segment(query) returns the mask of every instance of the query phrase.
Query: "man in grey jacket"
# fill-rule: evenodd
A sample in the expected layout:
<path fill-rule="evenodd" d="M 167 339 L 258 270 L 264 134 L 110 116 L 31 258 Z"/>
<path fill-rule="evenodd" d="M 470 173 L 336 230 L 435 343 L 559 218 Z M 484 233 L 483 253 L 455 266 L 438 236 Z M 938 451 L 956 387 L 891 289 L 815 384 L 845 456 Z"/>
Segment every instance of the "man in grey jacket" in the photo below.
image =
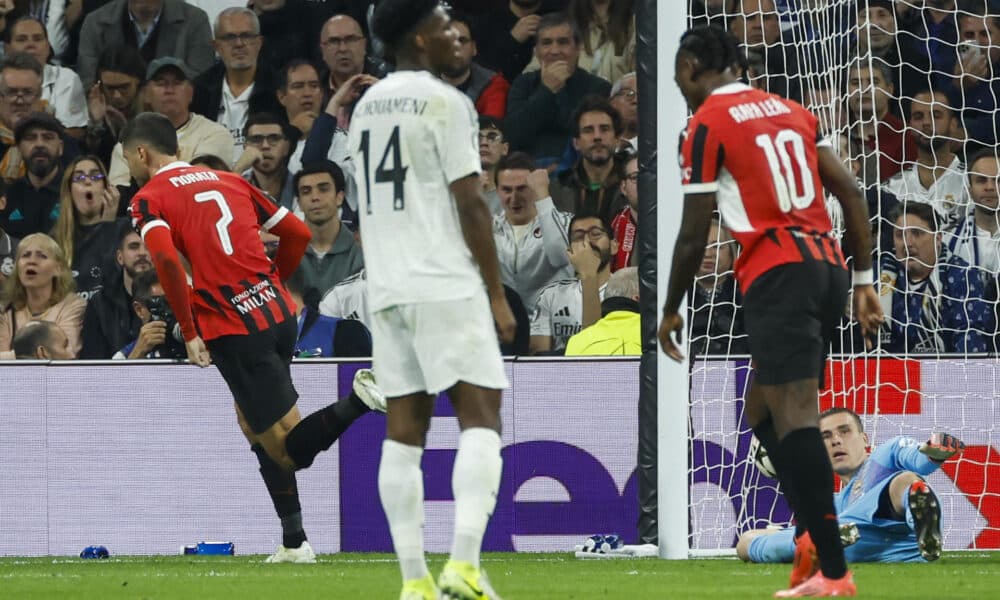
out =
<path fill-rule="evenodd" d="M 207 70 L 214 63 L 215 53 L 212 43 L 212 31 L 204 11 L 181 0 L 113 0 L 86 16 L 81 29 L 78 62 L 78 72 L 86 90 L 95 82 L 98 57 L 107 48 L 129 46 L 137 48 L 147 64 L 160 57 L 169 56 L 177 58 L 185 63 L 195 76 Z"/>
<path fill-rule="evenodd" d="M 572 214 L 556 210 L 548 190 L 549 179 L 547 171 L 534 168 L 534 159 L 525 153 L 516 152 L 502 158 L 496 166 L 497 189 L 504 212 L 494 217 L 493 232 L 498 253 L 502 280 L 519 294 L 529 315 L 534 311 L 539 291 L 555 281 L 573 277 L 568 255 L 569 243 L 567 232 Z"/>

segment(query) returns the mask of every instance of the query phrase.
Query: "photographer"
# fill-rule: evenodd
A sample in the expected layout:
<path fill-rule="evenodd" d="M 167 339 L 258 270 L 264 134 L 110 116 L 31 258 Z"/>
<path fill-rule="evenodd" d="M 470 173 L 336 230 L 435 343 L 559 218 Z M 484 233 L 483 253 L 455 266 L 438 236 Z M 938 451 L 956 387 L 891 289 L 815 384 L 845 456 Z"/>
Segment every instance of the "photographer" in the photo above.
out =
<path fill-rule="evenodd" d="M 143 324 L 140 329 L 138 338 L 128 344 L 111 358 L 116 359 L 156 359 L 160 358 L 181 359 L 186 357 L 186 350 L 177 333 L 177 322 L 167 302 L 157 274 L 153 269 L 135 275 L 132 289 L 133 309 Z"/>

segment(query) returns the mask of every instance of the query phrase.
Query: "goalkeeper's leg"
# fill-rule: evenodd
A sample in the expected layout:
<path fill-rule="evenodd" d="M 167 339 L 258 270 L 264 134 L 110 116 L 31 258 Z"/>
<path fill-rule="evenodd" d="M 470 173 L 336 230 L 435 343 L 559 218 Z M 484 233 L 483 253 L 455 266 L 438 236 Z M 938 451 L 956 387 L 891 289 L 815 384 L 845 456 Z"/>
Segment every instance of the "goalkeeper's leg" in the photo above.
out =
<path fill-rule="evenodd" d="M 931 487 L 918 474 L 911 472 L 904 472 L 895 476 L 889 486 L 889 495 L 895 515 L 905 520 L 917 537 L 918 548 L 924 560 L 933 561 L 940 558 L 943 541 L 941 531 L 941 509 L 939 500 Z"/>

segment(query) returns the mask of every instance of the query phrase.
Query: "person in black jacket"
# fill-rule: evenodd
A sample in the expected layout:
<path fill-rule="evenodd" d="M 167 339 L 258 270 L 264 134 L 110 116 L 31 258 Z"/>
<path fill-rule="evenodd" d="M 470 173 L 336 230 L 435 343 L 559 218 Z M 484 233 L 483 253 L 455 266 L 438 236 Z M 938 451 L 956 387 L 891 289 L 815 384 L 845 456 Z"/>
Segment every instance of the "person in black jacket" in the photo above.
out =
<path fill-rule="evenodd" d="M 130 226 L 124 225 L 120 229 L 119 245 L 116 254 L 116 262 L 121 268 L 108 273 L 104 287 L 89 300 L 84 317 L 82 332 L 82 349 L 78 359 L 110 359 L 116 352 L 138 336 L 141 321 L 133 310 L 131 293 L 134 276 L 152 268 L 150 256 L 140 236 Z"/>
<path fill-rule="evenodd" d="M 259 19 L 252 10 L 242 7 L 231 7 L 220 12 L 216 23 L 213 44 L 221 59 L 205 72 L 194 80 L 195 92 L 191 110 L 227 127 L 239 147 L 243 146 L 244 129 L 248 115 L 260 112 L 280 112 L 282 108 L 278 102 L 271 72 L 260 69 L 258 61 L 262 45 Z"/>
<path fill-rule="evenodd" d="M 483 66 L 499 72 L 509 81 L 514 81 L 531 61 L 540 17 L 548 13 L 565 8 L 566 2 L 558 0 L 510 0 L 507 6 L 489 11 L 477 18 L 473 25 L 473 33 L 480 51 L 478 59 Z"/>

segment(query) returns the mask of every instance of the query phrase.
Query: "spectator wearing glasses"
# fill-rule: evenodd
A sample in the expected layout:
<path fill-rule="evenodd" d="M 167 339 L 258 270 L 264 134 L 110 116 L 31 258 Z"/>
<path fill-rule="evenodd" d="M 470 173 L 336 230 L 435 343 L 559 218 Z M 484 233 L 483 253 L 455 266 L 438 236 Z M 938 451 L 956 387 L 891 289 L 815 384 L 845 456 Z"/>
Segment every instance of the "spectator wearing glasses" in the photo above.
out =
<path fill-rule="evenodd" d="M 346 86 L 352 88 L 345 101 L 336 107 L 337 127 L 347 130 L 350 124 L 350 117 L 355 103 L 365 89 L 389 72 L 388 64 L 366 53 L 367 40 L 359 23 L 351 16 L 340 14 L 328 18 L 321 31 L 320 46 L 323 62 L 327 70 L 325 84 L 328 94 L 334 97 Z"/>
<path fill-rule="evenodd" d="M 18 124 L 32 112 L 44 111 L 46 104 L 41 98 L 41 87 L 43 71 L 42 65 L 31 55 L 22 52 L 7 54 L 0 63 L 0 156 L 0 176 L 8 182 L 24 175 L 24 162 L 15 147 L 14 132 Z"/>
<path fill-rule="evenodd" d="M 252 10 L 242 7 L 232 7 L 219 12 L 215 25 L 215 36 L 213 45 L 221 60 L 194 80 L 195 94 L 191 110 L 217 122 L 227 128 L 235 141 L 231 162 L 235 162 L 244 151 L 244 132 L 248 115 L 260 112 L 278 112 L 281 108 L 277 101 L 275 88 L 270 73 L 257 69 L 262 42 L 258 17 Z"/>
<path fill-rule="evenodd" d="M 626 152 L 622 160 L 623 174 L 620 186 L 621 196 L 627 201 L 627 205 L 614 217 L 611 223 L 611 229 L 614 238 L 618 243 L 618 249 L 612 262 L 611 267 L 612 272 L 628 266 L 637 266 L 638 260 L 638 253 L 636 249 L 638 214 L 638 180 L 639 176 L 638 155 L 634 152 Z"/>
<path fill-rule="evenodd" d="M 552 197 L 556 207 L 565 212 L 576 214 L 595 215 L 608 222 L 620 211 L 623 203 L 619 195 L 621 165 L 616 157 L 616 149 L 621 130 L 621 118 L 606 98 L 598 96 L 587 96 L 579 107 L 575 116 L 576 131 L 572 143 L 579 156 L 573 168 L 559 174 L 552 188 Z"/>
<path fill-rule="evenodd" d="M 259 113 L 250 116 L 245 127 L 246 152 L 252 157 L 251 167 L 242 173 L 243 178 L 268 194 L 277 204 L 293 211 L 297 210 L 296 193 L 288 168 L 288 161 L 292 147 L 296 142 L 298 131 L 272 113 Z"/>
<path fill-rule="evenodd" d="M 86 89 L 95 81 L 98 58 L 106 48 L 135 47 L 146 62 L 150 63 L 159 58 L 171 57 L 188 65 L 194 75 L 204 72 L 213 64 L 215 53 L 211 43 L 212 33 L 206 12 L 181 0 L 113 0 L 84 17 L 80 37 L 77 69 Z"/>
<path fill-rule="evenodd" d="M 63 124 L 68 134 L 78 139 L 83 136 L 87 122 L 86 105 L 83 86 L 78 75 L 71 69 L 48 63 L 52 56 L 52 49 L 44 24 L 33 16 L 24 16 L 15 21 L 5 32 L 6 50 L 16 52 L 24 52 L 34 57 L 43 67 L 42 90 L 42 100 L 46 102 L 57 119 Z"/>
<path fill-rule="evenodd" d="M 639 134 L 637 80 L 635 71 L 622 76 L 612 85 L 610 100 L 611 105 L 620 115 L 622 129 L 619 136 L 619 148 L 623 148 L 627 144 L 633 150 L 638 151 L 637 139 Z"/>
<path fill-rule="evenodd" d="M 62 174 L 62 159 L 64 152 L 62 125 L 48 113 L 33 113 L 20 121 L 15 133 L 16 147 L 9 150 L 8 155 L 15 152 L 23 158 L 27 168 L 24 176 L 14 181 L 7 190 L 7 206 L 0 214 L 0 227 L 15 237 L 24 237 L 32 233 L 47 232 L 51 230 L 59 214 L 60 185 Z"/>
<path fill-rule="evenodd" d="M 67 168 L 60 185 L 59 215 L 52 232 L 52 236 L 62 248 L 73 272 L 77 293 L 87 300 L 103 288 L 104 282 L 118 266 L 113 260 L 119 239 L 118 233 L 122 225 L 114 220 L 118 213 L 119 191 L 108 183 L 105 167 L 96 156 L 86 155 L 77 158 Z"/>
<path fill-rule="evenodd" d="M 536 307 L 531 318 L 531 330 L 530 347 L 532 353 L 562 353 L 570 337 L 596 322 L 601 317 L 601 303 L 604 298 L 606 284 L 611 276 L 611 261 L 617 252 L 618 244 L 611 236 L 611 230 L 607 223 L 595 216 L 574 216 L 570 222 L 568 231 L 571 245 L 568 250 L 569 260 L 577 277 L 556 282 L 540 290 Z"/>
<path fill-rule="evenodd" d="M 509 153 L 509 145 L 504 138 L 502 125 L 500 121 L 492 117 L 480 115 L 478 141 L 481 163 L 481 180 L 483 187 L 483 197 L 487 201 L 491 215 L 499 214 L 503 209 L 496 187 L 496 167 L 499 161 Z"/>
<path fill-rule="evenodd" d="M 442 73 L 442 79 L 452 84 L 470 98 L 479 114 L 500 119 L 505 118 L 507 98 L 510 85 L 502 75 L 480 65 L 474 60 L 478 53 L 477 45 L 471 30 L 468 17 L 460 14 L 452 14 L 452 24 L 458 33 L 458 40 L 461 46 L 462 64 L 452 72 Z"/>

